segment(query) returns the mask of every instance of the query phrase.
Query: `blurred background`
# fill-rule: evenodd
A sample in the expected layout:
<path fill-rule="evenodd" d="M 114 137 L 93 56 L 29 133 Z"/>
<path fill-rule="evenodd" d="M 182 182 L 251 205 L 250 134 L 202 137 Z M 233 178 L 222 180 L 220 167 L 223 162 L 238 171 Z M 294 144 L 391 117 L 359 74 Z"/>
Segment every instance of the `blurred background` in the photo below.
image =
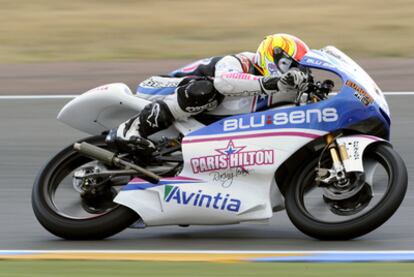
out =
<path fill-rule="evenodd" d="M 215 55 L 231 54 L 243 51 L 255 51 L 265 35 L 282 32 L 298 36 L 312 48 L 317 49 L 327 45 L 334 45 L 349 55 L 362 65 L 384 91 L 414 91 L 414 0 L 291 0 L 285 1 L 203 0 L 0 0 L 0 95 L 55 94 L 78 94 L 103 84 L 114 82 L 125 82 L 133 91 L 138 83 L 152 75 L 166 73 L 194 60 Z M 193 227 L 188 229 L 173 227 L 169 229 L 129 230 L 111 240 L 92 242 L 72 242 L 58 240 L 41 227 L 34 217 L 30 202 L 31 187 L 38 170 L 58 150 L 85 135 L 54 120 L 60 109 L 69 99 L 3 99 L 0 104 L 0 222 L 6 222 L 0 229 L 0 244 L 3 249 L 205 249 L 298 250 L 333 250 L 344 249 L 353 250 L 414 249 L 414 213 L 412 188 L 399 214 L 378 230 L 360 240 L 322 243 L 305 237 L 291 225 L 285 214 L 281 214 L 269 225 L 238 225 L 219 228 Z M 393 143 L 406 161 L 410 173 L 414 171 L 412 135 L 409 131 L 414 129 L 410 96 L 388 97 L 393 116 Z"/>
<path fill-rule="evenodd" d="M 149 75 L 166 73 L 194 59 L 244 51 L 255 51 L 265 35 L 280 32 L 289 33 L 300 37 L 312 48 L 320 48 L 327 45 L 334 45 L 360 62 L 385 89 L 409 90 L 414 84 L 400 81 L 401 77 L 409 80 L 413 72 L 414 62 L 406 58 L 413 57 L 414 35 L 414 0 L 377 1 L 373 0 L 352 0 L 342 1 L 320 0 L 315 1 L 301 0 L 280 1 L 212 0 L 206 1 L 184 0 L 120 0 L 116 1 L 106 0 L 0 0 L 0 79 L 2 83 L 0 94 L 10 94 L 79 93 L 104 83 L 122 81 L 133 87 Z M 398 79 L 389 77 L 391 71 Z"/>
<path fill-rule="evenodd" d="M 313 48 L 319 48 L 331 43 L 354 57 L 412 57 L 414 44 L 414 0 L 377 1 L 373 0 L 352 0 L 342 1 L 320 0 L 316 1 L 302 0 L 279 1 L 213 0 L 206 1 L 186 0 L 111 0 L 18 0 L 0 0 L 0 59 L 2 63 L 52 62 L 63 61 L 113 61 L 143 59 L 162 59 L 195 58 L 249 50 L 255 51 L 262 38 L 267 34 L 282 32 L 293 34 L 301 38 Z"/>

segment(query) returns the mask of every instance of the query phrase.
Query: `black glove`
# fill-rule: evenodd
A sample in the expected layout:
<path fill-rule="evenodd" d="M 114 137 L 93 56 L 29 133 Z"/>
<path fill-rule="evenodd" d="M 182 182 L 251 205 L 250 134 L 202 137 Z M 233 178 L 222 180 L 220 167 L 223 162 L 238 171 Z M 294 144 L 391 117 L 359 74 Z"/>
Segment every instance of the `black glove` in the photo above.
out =
<path fill-rule="evenodd" d="M 279 91 L 283 91 L 288 92 L 292 91 L 297 92 L 301 92 L 306 90 L 308 86 L 308 80 L 307 75 L 303 72 L 295 68 L 292 68 L 281 76 L 279 81 L 277 84 Z"/>
<path fill-rule="evenodd" d="M 268 76 L 260 79 L 260 84 L 262 92 L 267 95 L 270 95 L 279 91 L 278 84 L 278 83 L 280 79 L 279 77 Z"/>
<path fill-rule="evenodd" d="M 308 86 L 308 79 L 307 75 L 303 72 L 296 68 L 293 68 L 283 74 L 279 77 L 270 76 L 264 77 L 260 80 L 261 89 L 264 94 L 270 95 L 279 91 L 286 92 L 292 92 L 296 93 L 300 91 L 305 91 Z"/>

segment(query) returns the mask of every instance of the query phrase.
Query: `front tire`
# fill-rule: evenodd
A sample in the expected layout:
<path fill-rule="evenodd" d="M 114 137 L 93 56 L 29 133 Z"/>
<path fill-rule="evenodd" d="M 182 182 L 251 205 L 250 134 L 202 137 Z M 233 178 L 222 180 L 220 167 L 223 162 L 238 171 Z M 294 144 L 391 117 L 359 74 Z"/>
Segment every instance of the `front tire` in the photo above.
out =
<path fill-rule="evenodd" d="M 35 180 L 32 192 L 32 206 L 36 217 L 43 227 L 53 234 L 59 237 L 70 240 L 94 240 L 107 238 L 118 233 L 126 228 L 140 218 L 135 212 L 128 208 L 120 205 L 113 204 L 113 208 L 101 213 L 92 213 L 90 217 L 80 218 L 71 217 L 63 214 L 55 204 L 53 200 L 54 188 L 75 169 L 91 161 L 90 159 L 82 156 L 73 149 L 73 145 L 71 145 L 61 151 L 48 162 L 40 172 Z M 104 136 L 95 136 L 82 141 L 84 141 L 98 146 L 105 147 Z"/>
<path fill-rule="evenodd" d="M 406 193 L 408 180 L 406 167 L 400 156 L 388 145 L 380 143 L 373 145 L 366 149 L 363 159 L 377 161 L 384 169 L 385 175 L 388 175 L 388 181 L 387 188 L 383 195 L 377 203 L 369 208 L 365 207 L 361 212 L 358 210 L 352 218 L 344 221 L 331 222 L 323 220 L 314 216 L 306 206 L 304 198 L 310 189 L 310 185 L 316 186 L 311 184 L 314 179 L 317 162 L 317 158 L 303 167 L 298 171 L 297 177 L 293 179 L 286 192 L 285 199 L 286 209 L 289 217 L 294 225 L 301 231 L 309 236 L 323 240 L 346 240 L 358 237 L 368 233 L 379 227 L 384 223 L 393 215 L 400 205 Z M 336 214 L 335 217 L 340 218 L 345 216 Z"/>

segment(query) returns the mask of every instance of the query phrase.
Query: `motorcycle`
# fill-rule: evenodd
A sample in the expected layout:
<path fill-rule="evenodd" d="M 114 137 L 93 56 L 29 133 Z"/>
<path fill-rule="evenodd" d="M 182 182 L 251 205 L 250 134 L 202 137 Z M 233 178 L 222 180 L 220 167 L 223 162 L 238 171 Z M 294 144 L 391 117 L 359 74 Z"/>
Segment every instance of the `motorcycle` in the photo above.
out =
<path fill-rule="evenodd" d="M 149 101 L 132 93 L 126 85 L 119 83 L 105 85 L 91 90 L 66 103 L 57 118 L 71 127 L 94 135 L 79 141 L 57 153 L 40 171 L 34 183 L 32 195 L 32 206 L 38 221 L 52 234 L 66 239 L 87 240 L 105 239 L 129 227 L 138 228 L 166 225 L 217 225 L 269 220 L 275 212 L 286 210 L 290 219 L 298 229 L 309 236 L 323 240 L 347 240 L 369 233 L 387 221 L 401 205 L 407 188 L 407 171 L 404 163 L 389 141 L 391 119 L 389 109 L 383 93 L 365 71 L 343 52 L 331 45 L 319 50 L 310 50 L 299 63 L 304 68 L 327 71 L 336 74 L 343 81 L 339 93 L 332 93 L 334 84 L 331 80 L 311 82 L 307 90 L 298 94 L 290 101 L 277 101 L 269 97 L 247 96 L 245 101 L 224 100 L 215 111 L 183 121 L 176 121 L 171 128 L 153 135 L 151 139 L 156 143 L 157 151 L 151 156 L 121 152 L 105 143 L 105 133 L 142 110 Z"/>

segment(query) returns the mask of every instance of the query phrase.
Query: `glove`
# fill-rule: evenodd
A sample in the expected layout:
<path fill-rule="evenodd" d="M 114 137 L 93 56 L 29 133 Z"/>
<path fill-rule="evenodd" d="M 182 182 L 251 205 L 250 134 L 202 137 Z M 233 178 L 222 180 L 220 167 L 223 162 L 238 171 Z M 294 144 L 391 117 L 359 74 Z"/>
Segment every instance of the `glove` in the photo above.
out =
<path fill-rule="evenodd" d="M 279 91 L 278 84 L 278 83 L 280 80 L 280 78 L 278 77 L 266 76 L 268 77 L 264 77 L 259 80 L 262 92 L 267 95 L 270 95 L 275 93 Z"/>
<path fill-rule="evenodd" d="M 260 79 L 260 83 L 261 89 L 264 94 L 269 95 L 273 94 L 279 91 L 287 92 L 291 92 L 291 91 L 296 93 L 300 91 L 305 91 L 308 87 L 308 79 L 306 74 L 299 70 L 294 68 L 281 75 L 281 77 L 268 76 Z"/>
<path fill-rule="evenodd" d="M 288 92 L 292 91 L 297 92 L 301 92 L 307 90 L 308 86 L 308 80 L 307 75 L 303 72 L 295 68 L 293 68 L 288 71 L 281 76 L 277 84 L 278 88 L 279 91 L 283 91 Z"/>

